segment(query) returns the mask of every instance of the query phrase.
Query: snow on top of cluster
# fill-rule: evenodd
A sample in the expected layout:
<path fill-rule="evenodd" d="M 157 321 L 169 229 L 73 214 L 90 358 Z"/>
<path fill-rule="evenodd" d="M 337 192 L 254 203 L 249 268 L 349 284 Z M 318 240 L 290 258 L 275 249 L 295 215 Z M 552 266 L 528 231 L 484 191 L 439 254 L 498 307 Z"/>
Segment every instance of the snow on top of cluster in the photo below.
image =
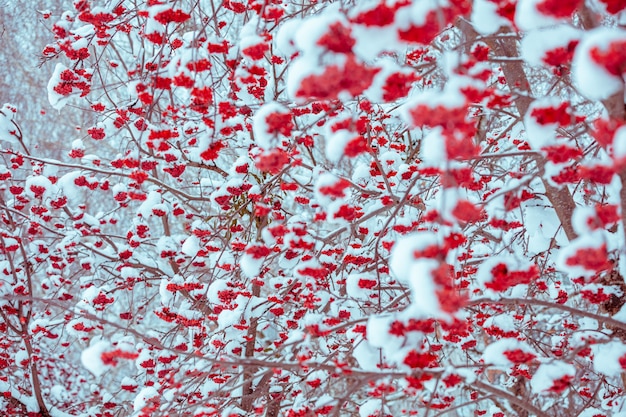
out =
<path fill-rule="evenodd" d="M 411 310 L 415 312 L 415 317 L 437 317 L 446 316 L 443 312 L 436 292 L 437 288 L 432 276 L 440 263 L 432 259 L 420 259 L 410 263 L 409 275 L 410 279 L 409 284 L 411 291 L 413 302 Z"/>
<path fill-rule="evenodd" d="M 262 265 L 266 257 L 271 253 L 270 249 L 263 245 L 249 244 L 240 260 L 240 267 L 245 276 L 249 278 L 254 278 L 260 274 Z"/>
<path fill-rule="evenodd" d="M 364 92 L 365 97 L 373 103 L 380 103 L 388 101 L 385 96 L 386 94 L 386 84 L 389 77 L 395 74 L 401 74 L 405 76 L 410 77 L 414 75 L 414 71 L 411 69 L 401 67 L 391 59 L 384 58 L 377 61 L 377 65 L 382 69 L 375 75 L 371 86 Z"/>
<path fill-rule="evenodd" d="M 52 183 L 50 179 L 45 176 L 41 175 L 31 176 L 26 179 L 25 188 L 26 194 L 31 197 L 40 198 L 49 198 L 58 191 L 58 187 Z"/>
<path fill-rule="evenodd" d="M 365 1 L 359 3 L 350 9 L 348 16 L 353 22 L 351 27 L 353 37 L 356 42 L 353 48 L 354 53 L 366 61 L 372 61 L 385 52 L 401 51 L 405 46 L 398 36 L 397 25 L 403 20 L 404 25 L 408 26 L 408 21 L 402 17 L 408 9 L 398 12 L 394 11 L 390 1 Z M 377 21 L 376 25 L 368 24 L 363 21 L 363 16 L 371 17 L 376 16 Z M 385 6 L 383 11 L 378 9 L 382 2 Z M 389 15 L 382 15 L 386 13 Z"/>
<path fill-rule="evenodd" d="M 539 9 L 540 5 L 546 0 L 518 0 L 515 15 L 515 23 L 517 27 L 524 31 L 529 31 L 535 29 L 552 26 L 561 22 L 561 19 L 541 12 Z"/>
<path fill-rule="evenodd" d="M 17 111 L 17 107 L 11 104 L 6 103 L 0 110 L 0 140 L 5 140 L 13 143 L 17 143 L 15 138 L 18 136 L 17 127 L 13 121 Z"/>
<path fill-rule="evenodd" d="M 508 25 L 509 21 L 498 13 L 498 8 L 495 2 L 487 0 L 475 0 L 473 3 L 471 18 L 472 23 L 477 32 L 483 35 L 489 35 L 498 31 L 500 27 Z"/>
<path fill-rule="evenodd" d="M 449 317 L 448 311 L 442 305 L 439 298 L 442 294 L 441 289 L 441 283 L 436 282 L 437 277 L 441 274 L 440 268 L 445 257 L 445 249 L 441 247 L 440 238 L 433 232 L 420 232 L 407 235 L 399 239 L 392 249 L 390 263 L 391 272 L 400 282 L 408 285 L 411 290 L 413 302 L 409 310 L 414 317 Z"/>
<path fill-rule="evenodd" d="M 181 252 L 186 255 L 191 257 L 195 257 L 201 249 L 201 243 L 199 238 L 195 235 L 190 235 L 183 243 L 181 247 Z"/>
<path fill-rule="evenodd" d="M 458 61 L 450 55 L 446 55 L 447 59 L 443 60 L 442 64 L 442 68 L 450 73 L 450 78 L 442 91 L 431 89 L 414 95 L 396 110 L 397 114 L 408 124 L 419 128 L 423 124 L 428 124 L 428 120 L 424 121 L 420 112 L 425 109 L 433 110 L 459 111 L 465 116 L 467 97 L 461 92 L 467 88 L 476 88 L 480 90 L 484 89 L 484 83 L 478 81 L 467 77 L 452 74 L 453 68 Z"/>
<path fill-rule="evenodd" d="M 153 208 L 158 205 L 162 203 L 162 194 L 155 190 L 153 190 L 148 193 L 148 195 L 146 199 L 140 206 L 137 210 L 137 214 L 145 219 L 150 218 L 153 214 Z"/>
<path fill-rule="evenodd" d="M 338 12 L 334 12 L 328 7 L 324 13 L 319 15 L 310 17 L 304 20 L 300 25 L 294 37 L 294 43 L 298 50 L 305 54 L 310 54 L 315 55 L 320 54 L 326 51 L 324 47 L 319 44 L 320 39 L 327 34 L 330 26 L 337 23 L 347 26 L 348 23 L 343 15 Z M 334 5 L 329 7 L 335 7 Z"/>
<path fill-rule="evenodd" d="M 599 27 L 585 33 L 575 52 L 572 67 L 572 76 L 578 91 L 588 98 L 594 100 L 605 99 L 622 90 L 624 85 L 623 74 L 612 74 L 604 63 L 604 60 L 615 54 L 611 47 L 612 43 L 621 43 L 620 47 L 623 51 L 626 40 L 626 30 L 606 27 Z"/>
<path fill-rule="evenodd" d="M 626 160 L 626 126 L 621 126 L 615 133 L 613 139 L 613 155 L 615 159 L 620 160 Z"/>
<path fill-rule="evenodd" d="M 532 148 L 538 150 L 545 146 L 554 144 L 557 136 L 556 130 L 559 126 L 559 122 L 549 117 L 544 116 L 546 113 L 553 114 L 553 109 L 558 109 L 566 103 L 557 97 L 549 96 L 534 100 L 524 116 L 524 124 L 526 128 L 526 141 Z"/>
<path fill-rule="evenodd" d="M 537 30 L 533 30 L 526 33 L 521 42 L 520 54 L 523 60 L 527 63 L 534 66 L 543 66 L 546 64 L 556 65 L 558 63 L 567 65 L 569 56 L 574 50 L 570 50 L 580 39 L 583 33 L 582 31 L 569 25 L 563 24 L 556 26 Z M 552 58 L 549 53 L 552 53 Z M 562 60 L 564 62 L 557 62 Z"/>
<path fill-rule="evenodd" d="M 274 38 L 275 45 L 278 53 L 280 52 L 289 57 L 298 52 L 295 42 L 296 33 L 297 33 L 302 24 L 302 19 L 294 18 L 284 22 L 278 30 Z"/>
<path fill-rule="evenodd" d="M 534 374 L 530 382 L 533 393 L 538 394 L 553 392 L 560 392 L 564 389 L 569 386 L 569 380 L 573 378 L 576 373 L 576 369 L 574 365 L 560 361 L 553 361 L 553 362 L 541 364 Z"/>
<path fill-rule="evenodd" d="M 84 367 L 95 376 L 98 377 L 105 373 L 110 368 L 102 361 L 101 355 L 108 350 L 111 346 L 109 342 L 102 340 L 93 339 L 89 347 L 84 350 L 81 354 L 81 361 Z"/>
<path fill-rule="evenodd" d="M 379 370 L 378 365 L 380 361 L 380 350 L 371 346 L 367 341 L 363 339 L 362 334 L 353 332 L 351 329 L 347 333 L 354 338 L 354 349 L 352 354 L 361 368 L 368 371 L 375 371 Z"/>
<path fill-rule="evenodd" d="M 280 137 L 288 137 L 293 126 L 291 119 L 292 117 L 289 109 L 283 105 L 277 102 L 270 102 L 261 106 L 255 113 L 253 117 L 253 127 L 254 139 L 258 146 L 266 150 L 270 150 L 276 148 L 280 143 Z"/>
<path fill-rule="evenodd" d="M 439 167 L 446 162 L 447 156 L 445 144 L 445 140 L 443 134 L 443 129 L 441 126 L 437 126 L 425 135 L 421 142 L 422 146 L 421 153 L 423 167 Z"/>
<path fill-rule="evenodd" d="M 376 348 L 383 348 L 387 351 L 396 351 L 401 349 L 405 345 L 406 339 L 389 333 L 390 326 L 396 319 L 396 315 L 387 314 L 382 315 L 374 315 L 369 317 L 367 323 L 367 341 L 370 346 Z"/>
<path fill-rule="evenodd" d="M 157 397 L 160 395 L 157 390 L 156 386 L 149 386 L 142 389 L 136 396 L 133 404 L 133 408 L 135 412 L 139 412 L 148 405 L 149 401 L 153 398 Z"/>
<path fill-rule="evenodd" d="M 572 216 L 572 225 L 575 232 L 579 235 L 584 235 L 592 233 L 599 229 L 606 229 L 620 221 L 621 215 L 618 204 L 612 204 L 608 204 L 592 206 L 577 206 Z M 607 246 L 610 250 L 619 248 L 619 245 L 623 244 L 623 236 L 620 232 L 619 238 L 613 237 L 607 240 Z"/>
<path fill-rule="evenodd" d="M 2 113 L 2 119 L 0 120 L 6 121 L 10 121 L 14 119 L 14 117 L 17 112 L 17 106 L 14 105 L 9 103 L 5 103 L 0 110 Z"/>
<path fill-rule="evenodd" d="M 327 172 L 322 172 L 317 178 L 314 189 L 316 200 L 326 204 L 328 204 L 337 199 L 341 200 L 350 195 L 349 187 L 351 187 L 350 182 L 331 173 Z"/>
<path fill-rule="evenodd" d="M 567 244 L 567 239 L 554 208 L 547 206 L 541 201 L 528 200 L 522 203 L 522 207 L 524 214 L 524 225 L 528 233 L 528 249 L 529 253 L 537 254 L 545 251 L 549 249 L 553 243 L 552 240 L 556 237 L 558 244 Z M 533 190 L 538 193 L 542 192 L 543 184 L 539 188 L 535 185 L 531 184 Z M 554 164 L 548 163 L 546 167 L 550 166 L 557 168 Z"/>
<path fill-rule="evenodd" d="M 466 97 L 461 93 L 461 89 L 476 83 L 476 80 L 472 80 L 468 78 L 460 76 L 453 76 L 446 84 L 443 91 L 432 89 L 417 94 L 401 108 L 400 114 L 405 117 L 408 122 L 412 121 L 407 116 L 405 112 L 419 104 L 428 104 L 430 107 L 441 106 L 453 109 L 466 105 Z"/>
<path fill-rule="evenodd" d="M 487 289 L 486 294 L 488 295 L 494 292 L 501 292 L 520 285 L 524 285 L 528 284 L 538 277 L 538 270 L 533 264 L 527 261 L 521 261 L 511 255 L 505 255 L 501 255 L 492 257 L 483 262 L 479 267 L 476 276 L 477 280 Z"/>
<path fill-rule="evenodd" d="M 257 29 L 259 26 L 259 20 L 257 16 L 253 16 L 241 29 L 239 36 L 240 36 L 240 40 L 239 44 L 241 49 L 245 49 L 247 47 L 258 43 L 261 38 L 257 33 Z"/>
<path fill-rule="evenodd" d="M 371 291 L 377 287 L 378 287 L 378 280 L 376 276 L 371 274 L 352 273 L 347 276 L 346 281 L 346 291 L 348 296 L 354 299 L 361 300 L 369 300 L 371 297 Z"/>
<path fill-rule="evenodd" d="M 577 238 L 561 249 L 556 259 L 556 267 L 572 276 L 592 277 L 598 272 L 609 269 L 611 265 L 608 258 L 607 249 L 607 238 L 605 230 L 598 230 L 591 233 L 587 233 Z M 576 227 L 580 230 L 582 228 Z"/>
<path fill-rule="evenodd" d="M 364 60 L 369 61 L 375 59 L 384 52 L 391 52 L 406 47 L 398 40 L 397 31 L 386 28 L 366 27 L 358 25 L 352 25 L 352 33 L 356 42 L 353 48 L 354 53 Z"/>
<path fill-rule="evenodd" d="M 415 253 L 426 249 L 430 247 L 434 247 L 439 246 L 440 240 L 436 233 L 429 232 L 420 232 L 403 236 L 395 243 L 391 254 L 390 265 L 391 271 L 398 280 L 405 284 L 409 283 L 413 275 L 412 267 L 413 263 L 416 259 Z"/>
<path fill-rule="evenodd" d="M 435 10 L 438 10 L 442 5 L 447 5 L 448 1 L 439 2 L 435 0 L 422 0 L 424 1 L 413 2 L 408 10 L 396 15 L 396 24 L 402 29 L 406 29 L 413 24 L 421 27 L 426 22 L 428 13 Z"/>
<path fill-rule="evenodd" d="M 512 338 L 504 338 L 488 345 L 483 352 L 483 359 L 486 364 L 499 365 L 503 365 L 507 366 L 513 364 L 526 363 L 534 359 L 537 353 L 526 343 Z"/>
<path fill-rule="evenodd" d="M 53 72 L 47 85 L 47 90 L 49 103 L 57 110 L 61 109 L 66 105 L 69 100 L 69 96 L 65 96 L 57 92 L 54 88 L 61 83 L 61 73 L 68 68 L 61 63 L 57 63 Z"/>
<path fill-rule="evenodd" d="M 338 131 L 327 137 L 328 138 L 325 145 L 325 154 L 329 161 L 334 163 L 338 163 L 344 155 L 346 146 L 352 141 L 358 138 L 358 134 L 344 129 Z"/>

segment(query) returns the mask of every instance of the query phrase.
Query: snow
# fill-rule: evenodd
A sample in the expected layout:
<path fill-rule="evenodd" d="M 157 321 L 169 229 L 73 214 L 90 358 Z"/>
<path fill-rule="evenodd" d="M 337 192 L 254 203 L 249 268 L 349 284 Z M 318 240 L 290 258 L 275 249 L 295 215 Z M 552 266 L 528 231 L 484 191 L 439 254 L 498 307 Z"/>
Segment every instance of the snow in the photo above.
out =
<path fill-rule="evenodd" d="M 520 30 L 525 31 L 529 31 L 535 29 L 553 26 L 561 22 L 562 21 L 551 16 L 547 16 L 537 10 L 537 5 L 543 2 L 543 0 L 518 0 L 515 15 L 515 23 Z"/>
<path fill-rule="evenodd" d="M 391 351 L 400 349 L 404 344 L 404 340 L 401 338 L 394 335 L 390 335 L 388 331 L 392 322 L 396 320 L 395 316 L 388 314 L 384 315 L 374 315 L 370 316 L 367 322 L 367 341 L 371 347 L 378 348 L 384 348 Z"/>
<path fill-rule="evenodd" d="M 276 134 L 270 134 L 268 131 L 268 126 L 266 120 L 268 116 L 274 113 L 283 114 L 291 114 L 288 108 L 281 104 L 276 102 L 269 102 L 260 107 L 255 113 L 253 117 L 253 130 L 255 143 L 265 150 L 271 150 L 276 148 L 280 143 Z"/>
<path fill-rule="evenodd" d="M 318 41 L 328 32 L 328 28 L 333 24 L 339 22 L 347 26 L 346 18 L 341 13 L 332 11 L 331 8 L 338 8 L 334 5 L 328 8 L 323 14 L 307 18 L 300 24 L 294 38 L 294 42 L 297 49 L 305 54 L 318 55 L 325 52 L 325 47 L 318 45 Z"/>
<path fill-rule="evenodd" d="M 25 186 L 25 190 L 26 194 L 33 198 L 37 197 L 35 190 L 41 188 L 45 191 L 39 196 L 42 198 L 50 198 L 54 192 L 56 192 L 57 188 L 48 178 L 42 175 L 38 175 L 36 176 L 31 176 L 26 179 Z"/>
<path fill-rule="evenodd" d="M 440 5 L 436 0 L 425 0 L 418 2 L 414 2 L 408 10 L 404 10 L 396 15 L 396 21 L 395 21 L 400 29 L 408 29 L 411 25 L 420 26 L 424 25 L 427 16 L 430 11 L 439 9 Z"/>
<path fill-rule="evenodd" d="M 504 352 L 509 351 L 521 350 L 525 353 L 537 354 L 533 350 L 527 343 L 519 341 L 516 339 L 507 338 L 505 339 L 498 340 L 490 344 L 484 349 L 483 358 L 485 364 L 498 365 L 504 365 L 506 366 L 514 364 L 504 355 Z"/>
<path fill-rule="evenodd" d="M 338 401 L 332 396 L 328 394 L 322 394 L 315 402 L 314 404 L 316 408 L 319 408 L 331 405 L 335 405 Z"/>
<path fill-rule="evenodd" d="M 162 202 L 162 197 L 160 192 L 154 190 L 149 192 L 146 199 L 137 210 L 138 214 L 145 219 L 147 219 L 153 215 L 153 208 Z"/>
<path fill-rule="evenodd" d="M 616 377 L 622 374 L 624 370 L 619 360 L 626 355 L 626 346 L 623 342 L 617 341 L 612 341 L 604 344 L 595 344 L 591 346 L 593 354 L 593 364 L 594 370 L 608 377 Z"/>
<path fill-rule="evenodd" d="M 362 339 L 354 342 L 354 348 L 352 352 L 352 355 L 356 360 L 358 364 L 363 370 L 370 371 L 379 371 L 378 365 L 380 361 L 381 352 L 380 354 L 380 348 L 371 347 L 373 346 L 365 340 Z"/>
<path fill-rule="evenodd" d="M 586 206 L 577 206 L 574 211 L 572 215 L 572 226 L 575 232 L 579 235 L 585 235 L 593 232 L 593 229 L 590 227 L 589 222 L 590 219 L 595 219 L 596 215 L 596 212 L 594 208 Z"/>
<path fill-rule="evenodd" d="M 244 307 L 239 307 L 233 310 L 224 310 L 219 313 L 217 323 L 218 321 L 218 326 L 220 330 L 223 330 L 230 326 L 235 324 L 242 318 L 242 314 L 244 310 Z"/>
<path fill-rule="evenodd" d="M 262 37 L 258 35 L 259 20 L 257 16 L 253 16 L 242 28 L 240 32 L 240 39 L 239 43 L 240 51 L 248 47 L 256 45 L 264 41 Z"/>
<path fill-rule="evenodd" d="M 436 127 L 428 132 L 422 140 L 422 145 L 421 154 L 424 167 L 433 167 L 437 168 L 443 165 L 447 160 L 447 156 L 445 144 L 445 140 L 443 136 L 443 127 Z"/>
<path fill-rule="evenodd" d="M 88 304 L 93 304 L 93 301 L 102 291 L 100 287 L 92 286 L 84 290 L 82 296 L 82 300 L 86 302 Z"/>
<path fill-rule="evenodd" d="M 88 24 L 79 27 L 72 30 L 72 33 L 76 35 L 81 38 L 88 38 L 94 35 L 96 31 L 94 24 Z M 81 41 L 85 43 L 81 45 L 77 48 L 74 49 L 78 49 L 83 47 L 87 47 L 89 44 L 89 39 L 82 39 Z M 72 45 L 76 45 L 76 41 L 75 43 Z M 96 13 L 98 11 L 94 10 Z"/>
<path fill-rule="evenodd" d="M 404 48 L 403 44 L 398 38 L 396 31 L 383 28 L 369 27 L 365 27 L 358 25 L 352 25 L 352 36 L 356 42 L 352 49 L 355 54 L 365 61 L 373 61 L 378 57 L 385 52 L 395 52 Z"/>
<path fill-rule="evenodd" d="M 371 85 L 364 93 L 365 97 L 373 103 L 379 103 L 384 102 L 383 97 L 383 87 L 385 86 L 387 78 L 391 75 L 398 72 L 408 74 L 412 73 L 408 69 L 403 69 L 392 60 L 385 57 L 377 61 L 377 65 L 381 70 L 375 75 Z"/>
<path fill-rule="evenodd" d="M 411 291 L 413 302 L 412 309 L 416 310 L 419 316 L 426 317 L 441 317 L 443 314 L 436 293 L 436 287 L 432 275 L 433 271 L 439 266 L 439 261 L 428 259 L 420 259 L 412 262 L 410 268 L 410 277 L 409 284 Z"/>
<path fill-rule="evenodd" d="M 19 145 L 18 138 L 18 128 L 14 121 L 16 112 L 17 112 L 17 107 L 14 105 L 6 103 L 0 110 L 0 140 L 8 141 L 14 145 Z"/>
<path fill-rule="evenodd" d="M 485 319 L 484 328 L 494 327 L 501 330 L 505 332 L 513 332 L 518 331 L 512 317 L 507 314 L 500 314 L 489 317 L 486 321 Z"/>
<path fill-rule="evenodd" d="M 264 258 L 255 259 L 252 255 L 246 253 L 241 257 L 239 266 L 246 277 L 251 278 L 257 277 L 260 274 Z"/>
<path fill-rule="evenodd" d="M 556 238 L 556 242 L 560 244 L 567 244 L 567 239 L 564 233 L 560 227 L 560 222 L 554 208 L 547 207 L 539 202 L 527 201 L 522 203 L 522 209 L 524 216 L 525 226 L 528 231 L 528 253 L 533 254 L 542 253 L 550 248 L 553 239 Z"/>
<path fill-rule="evenodd" d="M 149 386 L 142 389 L 137 395 L 133 403 L 133 408 L 136 413 L 140 413 L 143 408 L 148 404 L 150 400 L 159 396 L 156 386 Z"/>
<path fill-rule="evenodd" d="M 82 351 L 81 356 L 81 362 L 84 367 L 96 377 L 99 377 L 110 369 L 107 365 L 105 365 L 101 358 L 102 354 L 111 348 L 110 343 L 106 341 L 97 339 L 93 339 L 89 347 Z"/>
<path fill-rule="evenodd" d="M 201 249 L 200 245 L 201 243 L 198 237 L 194 235 L 190 235 L 183 243 L 181 247 L 181 252 L 186 255 L 191 257 L 195 257 L 200 250 Z"/>
<path fill-rule="evenodd" d="M 75 170 L 69 172 L 58 179 L 57 184 L 56 184 L 65 196 L 68 197 L 68 203 L 77 205 L 82 199 L 82 190 L 75 183 L 75 179 L 81 175 L 80 171 Z M 123 186 L 119 186 L 118 188 L 122 187 L 126 192 L 126 188 Z M 115 192 L 115 185 L 113 189 Z"/>
<path fill-rule="evenodd" d="M 541 66 L 545 65 L 543 60 L 548 52 L 559 48 L 563 48 L 567 49 L 568 44 L 573 41 L 579 41 L 583 34 L 582 31 L 569 25 L 559 25 L 554 27 L 530 31 L 526 33 L 521 42 L 520 53 L 523 60 L 529 64 L 535 66 Z"/>
<path fill-rule="evenodd" d="M 591 233 L 588 233 L 577 238 L 561 249 L 556 258 L 556 268 L 572 276 L 581 276 L 589 278 L 594 276 L 598 271 L 590 267 L 588 268 L 580 264 L 573 264 L 568 260 L 572 259 L 576 260 L 575 254 L 582 249 L 597 249 L 606 243 L 607 238 L 605 230 L 598 230 Z"/>
<path fill-rule="evenodd" d="M 338 163 L 344 155 L 346 146 L 351 140 L 355 139 L 358 135 L 354 133 L 347 130 L 340 130 L 335 133 L 331 135 L 327 136 L 325 151 L 325 155 L 329 161 L 334 163 Z"/>
<path fill-rule="evenodd" d="M 542 364 L 539 367 L 535 372 L 530 382 L 533 393 L 538 394 L 544 393 L 554 386 L 554 382 L 564 377 L 574 377 L 576 373 L 576 368 L 571 364 L 561 361 L 556 360 L 551 362 Z"/>
<path fill-rule="evenodd" d="M 48 98 L 50 104 L 57 110 L 61 110 L 68 102 L 72 94 L 64 96 L 53 89 L 62 82 L 60 76 L 62 72 L 68 69 L 67 67 L 60 63 L 57 63 L 55 67 L 54 71 L 49 81 L 47 86 Z"/>
<path fill-rule="evenodd" d="M 605 99 L 622 90 L 624 86 L 624 81 L 619 77 L 613 75 L 591 58 L 591 52 L 594 48 L 598 48 L 602 51 L 606 51 L 610 43 L 614 41 L 622 41 L 626 40 L 626 30 L 604 27 L 599 27 L 585 33 L 576 49 L 572 65 L 572 77 L 575 85 L 580 93 L 592 100 L 600 100 Z"/>
<path fill-rule="evenodd" d="M 27 411 L 35 413 L 39 413 L 40 409 L 34 396 L 28 396 L 23 393 L 21 389 L 16 388 L 12 386 L 8 383 L 4 381 L 0 380 L 0 391 L 4 393 L 9 393 L 11 397 L 16 399 L 21 403 L 25 405 Z"/>
<path fill-rule="evenodd" d="M 378 399 L 369 399 L 359 407 L 359 417 L 376 417 L 381 415 L 385 415 L 390 410 L 383 406 L 382 400 Z"/>
<path fill-rule="evenodd" d="M 348 296 L 355 299 L 360 300 L 366 300 L 371 299 L 370 297 L 371 289 L 363 288 L 359 287 L 359 281 L 364 280 L 376 282 L 378 286 L 378 281 L 375 275 L 363 274 L 358 274 L 354 273 L 347 276 L 346 281 L 346 291 Z"/>
<path fill-rule="evenodd" d="M 395 277 L 402 283 L 407 284 L 411 281 L 414 272 L 418 272 L 419 268 L 427 265 L 420 265 L 415 271 L 413 270 L 415 259 L 414 253 L 430 246 L 439 244 L 439 238 L 435 233 L 429 232 L 421 232 L 407 235 L 398 239 L 392 250 L 390 262 L 390 268 Z"/>
<path fill-rule="evenodd" d="M 167 287 L 169 284 L 174 282 L 174 280 L 171 280 L 167 277 L 163 277 L 160 282 L 159 289 L 160 300 L 162 305 L 167 306 L 171 305 L 174 298 L 174 292 L 168 290 Z"/>
<path fill-rule="evenodd" d="M 623 126 L 616 130 L 614 135 L 613 142 L 613 155 L 615 160 L 620 162 L 626 160 L 626 126 Z"/>
<path fill-rule="evenodd" d="M 219 292 L 228 290 L 229 288 L 226 280 L 222 279 L 215 279 L 209 286 L 207 293 L 207 301 L 212 304 L 221 304 L 222 302 L 219 297 Z"/>
<path fill-rule="evenodd" d="M 432 108 L 439 106 L 455 109 L 463 106 L 465 102 L 465 98 L 459 89 L 467 85 L 461 77 L 456 76 L 447 83 L 443 91 L 428 90 L 415 95 L 397 109 L 399 114 L 407 124 L 411 125 L 413 120 L 410 111 L 419 105 L 426 105 Z"/>
<path fill-rule="evenodd" d="M 493 281 L 493 274 L 492 272 L 493 268 L 500 264 L 504 264 L 509 271 L 516 271 L 527 270 L 531 267 L 531 263 L 527 261 L 521 261 L 512 254 L 505 254 L 493 255 L 479 265 L 478 270 L 476 274 L 476 278 L 478 282 L 484 285 Z M 485 293 L 488 295 L 494 295 L 497 293 L 485 288 Z"/>
<path fill-rule="evenodd" d="M 338 196 L 337 194 L 329 194 L 321 192 L 320 190 L 327 187 L 332 187 L 340 182 L 340 178 L 333 174 L 329 172 L 320 173 L 315 182 L 315 186 L 314 191 L 316 200 L 325 205 L 330 204 L 337 199 L 343 202 L 343 198 Z M 344 197 L 349 193 L 349 189 L 344 189 L 342 192 Z"/>
<path fill-rule="evenodd" d="M 28 367 L 30 361 L 28 352 L 24 349 L 21 349 L 15 353 L 14 359 L 15 363 L 19 365 L 19 366 Z"/>
<path fill-rule="evenodd" d="M 557 108 L 564 102 L 557 97 L 550 96 L 534 100 L 524 116 L 524 125 L 526 129 L 526 140 L 532 149 L 537 150 L 555 143 L 557 136 L 558 123 L 542 124 L 538 123 L 537 120 L 533 114 L 534 111 L 539 111 L 546 108 Z"/>
<path fill-rule="evenodd" d="M 603 410 L 596 408 L 590 407 L 583 410 L 578 414 L 577 413 L 577 417 L 593 417 L 605 415 L 603 411 Z M 611 414 L 612 417 L 619 417 L 619 415 L 624 413 L 620 413 L 616 414 Z"/>
<path fill-rule="evenodd" d="M 471 18 L 472 23 L 477 32 L 483 35 L 490 35 L 498 31 L 500 27 L 504 26 L 509 24 L 508 20 L 501 16 L 497 12 L 497 7 L 496 3 L 488 0 L 475 0 L 473 4 Z"/>
<path fill-rule="evenodd" d="M 282 52 L 285 56 L 289 57 L 298 51 L 295 44 L 295 40 L 296 34 L 302 24 L 302 19 L 294 18 L 285 21 L 280 27 L 274 39 L 276 47 L 279 50 L 276 52 Z"/>

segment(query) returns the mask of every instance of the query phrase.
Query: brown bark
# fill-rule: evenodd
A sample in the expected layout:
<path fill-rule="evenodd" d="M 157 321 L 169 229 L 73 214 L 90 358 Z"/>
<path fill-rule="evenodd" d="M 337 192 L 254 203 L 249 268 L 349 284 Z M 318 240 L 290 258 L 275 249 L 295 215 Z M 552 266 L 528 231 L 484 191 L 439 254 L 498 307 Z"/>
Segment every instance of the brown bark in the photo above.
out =
<path fill-rule="evenodd" d="M 254 378 L 258 368 L 251 366 L 246 366 L 243 377 L 244 379 L 242 393 L 241 407 L 244 411 L 248 412 L 252 411 L 254 399 L 258 396 L 253 395 L 255 390 L 254 382 Z M 247 333 L 247 339 L 245 347 L 245 358 L 254 358 L 257 335 L 258 318 L 251 318 Z M 253 284 L 253 295 L 257 298 L 260 294 L 260 286 L 256 284 Z"/>
<path fill-rule="evenodd" d="M 521 60 L 510 60 L 502 63 L 501 67 L 508 85 L 513 95 L 516 108 L 522 121 L 533 100 L 532 89 Z M 577 237 L 572 224 L 571 218 L 576 205 L 567 187 L 559 188 L 554 187 L 542 178 L 546 196 L 555 210 L 565 234 L 570 241 Z M 479 39 L 488 45 L 497 57 L 518 58 L 517 38 L 510 36 L 503 37 L 491 36 Z M 473 29 L 470 23 L 464 20 L 458 20 L 457 26 L 464 34 L 469 46 L 481 36 Z M 541 172 L 546 161 L 539 156 L 535 159 Z"/>

